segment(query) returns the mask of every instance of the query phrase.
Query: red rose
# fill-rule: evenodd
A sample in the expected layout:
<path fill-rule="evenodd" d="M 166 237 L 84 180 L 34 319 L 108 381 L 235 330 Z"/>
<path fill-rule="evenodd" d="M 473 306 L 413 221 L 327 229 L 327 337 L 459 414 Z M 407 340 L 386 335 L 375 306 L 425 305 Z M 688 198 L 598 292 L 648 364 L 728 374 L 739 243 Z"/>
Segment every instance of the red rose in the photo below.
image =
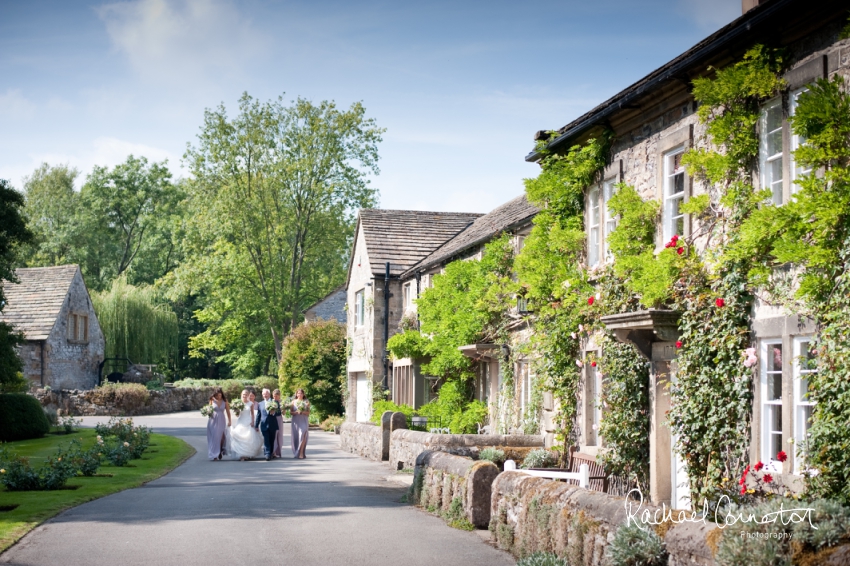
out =
<path fill-rule="evenodd" d="M 776 457 L 779 462 L 785 462 L 787 459 L 787 455 L 785 451 L 780 451 L 777 455 Z"/>
<path fill-rule="evenodd" d="M 682 247 L 680 247 L 676 249 L 678 255 L 683 255 L 684 251 L 684 248 Z"/>
<path fill-rule="evenodd" d="M 715 301 L 715 303 L 717 307 L 724 307 L 725 305 L 725 300 L 722 298 L 717 298 Z"/>
<path fill-rule="evenodd" d="M 763 480 L 767 483 L 771 483 L 773 482 L 773 478 L 771 474 L 765 474 Z"/>
<path fill-rule="evenodd" d="M 676 344 L 675 343 L 677 349 L 680 348 L 682 348 L 683 344 L 682 341 L 677 341 Z"/>
<path fill-rule="evenodd" d="M 760 461 L 755 464 L 754 469 L 756 471 L 760 471 L 764 466 L 764 464 Z"/>
<path fill-rule="evenodd" d="M 596 297 L 592 296 L 587 299 L 588 305 L 593 305 Z"/>
<path fill-rule="evenodd" d="M 591 363 L 591 367 L 596 367 L 597 363 L 594 361 L 592 362 Z"/>
<path fill-rule="evenodd" d="M 679 238 L 680 237 L 676 234 L 674 234 L 671 239 L 672 242 L 676 242 Z"/>

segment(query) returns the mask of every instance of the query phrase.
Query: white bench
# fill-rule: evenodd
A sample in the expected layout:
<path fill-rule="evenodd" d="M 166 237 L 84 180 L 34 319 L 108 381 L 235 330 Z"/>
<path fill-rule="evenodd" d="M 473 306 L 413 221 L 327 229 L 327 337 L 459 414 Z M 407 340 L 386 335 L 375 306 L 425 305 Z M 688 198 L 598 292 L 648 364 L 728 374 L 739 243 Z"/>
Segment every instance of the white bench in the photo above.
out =
<path fill-rule="evenodd" d="M 515 460 L 506 460 L 504 466 L 504 471 L 517 471 L 531 476 L 552 479 L 573 480 L 578 481 L 580 487 L 587 489 L 589 488 L 589 468 L 587 464 L 581 464 L 578 472 L 549 471 L 541 470 L 531 470 L 517 469 Z"/>

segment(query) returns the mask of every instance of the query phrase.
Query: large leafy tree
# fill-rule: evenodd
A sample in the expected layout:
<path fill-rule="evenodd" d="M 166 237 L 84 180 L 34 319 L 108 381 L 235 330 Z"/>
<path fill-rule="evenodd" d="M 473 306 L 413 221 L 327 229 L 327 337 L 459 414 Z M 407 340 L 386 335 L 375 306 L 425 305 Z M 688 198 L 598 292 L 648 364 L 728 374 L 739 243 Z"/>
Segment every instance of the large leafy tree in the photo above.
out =
<path fill-rule="evenodd" d="M 3 286 L 5 282 L 17 282 L 14 271 L 18 250 L 32 240 L 32 233 L 27 227 L 22 214 L 24 203 L 23 195 L 14 190 L 8 181 L 0 179 L 0 313 L 5 305 Z M 21 335 L 14 332 L 13 328 L 4 322 L 0 322 L 0 392 L 20 389 L 23 381 L 21 376 L 22 364 L 14 348 L 22 342 Z"/>
<path fill-rule="evenodd" d="M 231 119 L 223 106 L 205 112 L 204 123 L 196 145 L 188 147 L 185 157 L 194 179 L 187 185 L 190 209 L 187 239 L 189 257 L 178 272 L 178 288 L 184 292 L 201 291 L 206 295 L 206 307 L 198 314 L 210 327 L 192 340 L 195 351 L 222 351 L 232 363 L 246 371 L 251 364 L 261 372 L 262 356 L 280 361 L 283 338 L 295 326 L 308 303 L 340 283 L 344 276 L 345 260 L 353 233 L 355 209 L 375 205 L 377 191 L 369 186 L 369 174 L 378 174 L 378 146 L 382 133 L 359 102 L 342 111 L 332 101 L 315 104 L 300 98 L 287 107 L 282 101 L 260 102 L 244 93 L 239 103 L 239 113 Z M 261 335 L 268 347 L 256 342 L 258 326 L 263 325 Z"/>
<path fill-rule="evenodd" d="M 79 171 L 66 165 L 52 166 L 43 162 L 33 173 L 24 180 L 24 190 L 26 198 L 26 209 L 27 223 L 34 235 L 34 239 L 27 253 L 28 259 L 27 263 L 31 265 L 48 266 L 78 262 L 77 253 L 80 247 L 77 217 L 79 206 L 79 195 L 74 188 L 75 179 L 79 176 Z"/>

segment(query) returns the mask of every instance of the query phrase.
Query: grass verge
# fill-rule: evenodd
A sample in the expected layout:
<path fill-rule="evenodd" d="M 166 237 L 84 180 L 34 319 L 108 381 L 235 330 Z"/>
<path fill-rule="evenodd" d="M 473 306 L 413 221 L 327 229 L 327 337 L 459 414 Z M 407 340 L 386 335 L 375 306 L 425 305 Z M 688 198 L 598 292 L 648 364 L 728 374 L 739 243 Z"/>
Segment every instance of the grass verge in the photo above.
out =
<path fill-rule="evenodd" d="M 155 433 L 151 437 L 151 446 L 140 460 L 132 460 L 128 467 L 101 466 L 96 477 L 75 477 L 68 481 L 69 490 L 9 492 L 0 485 L 0 554 L 28 532 L 46 520 L 67 509 L 98 498 L 130 488 L 134 488 L 168 473 L 194 454 L 195 450 L 183 440 Z M 11 452 L 29 458 L 32 464 L 37 465 L 54 453 L 59 445 L 67 446 L 72 439 L 79 439 L 85 449 L 94 444 L 96 437 L 95 431 L 91 429 L 82 429 L 71 434 L 50 434 L 44 438 L 6 443 L 3 445 Z M 1 510 L 18 505 L 9 511 Z"/>

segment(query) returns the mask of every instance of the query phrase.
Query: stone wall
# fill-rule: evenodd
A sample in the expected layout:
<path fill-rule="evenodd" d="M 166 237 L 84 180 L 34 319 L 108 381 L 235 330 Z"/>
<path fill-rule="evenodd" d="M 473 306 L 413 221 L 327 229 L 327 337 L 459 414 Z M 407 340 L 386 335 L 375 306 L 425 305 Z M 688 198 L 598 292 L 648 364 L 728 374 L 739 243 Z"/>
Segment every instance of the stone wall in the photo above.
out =
<path fill-rule="evenodd" d="M 349 421 L 342 424 L 340 428 L 340 447 L 344 450 L 368 459 L 378 461 L 382 461 L 382 427 L 376 425 L 371 423 Z"/>
<path fill-rule="evenodd" d="M 494 480 L 499 473 L 498 467 L 490 461 L 474 461 L 469 458 L 441 452 L 426 451 L 419 455 L 416 461 L 412 491 L 412 503 L 421 506 L 430 512 L 443 516 L 449 523 L 465 519 L 475 527 L 486 528 L 490 521 L 491 488 Z"/>
<path fill-rule="evenodd" d="M 505 451 L 508 458 L 521 460 L 525 453 L 530 449 L 543 447 L 543 438 L 539 436 L 513 435 L 473 435 L 433 434 L 419 431 L 407 430 L 394 430 L 391 434 L 389 454 L 389 462 L 394 469 L 409 469 L 414 467 L 418 456 L 427 450 L 446 452 L 457 455 L 476 459 L 481 448 L 494 447 Z"/>
<path fill-rule="evenodd" d="M 82 416 L 132 416 L 158 414 L 194 410 L 198 410 L 209 401 L 213 388 L 176 388 L 157 391 L 145 391 L 146 395 L 137 388 L 132 394 L 120 394 L 121 389 L 108 387 L 89 390 L 36 390 L 35 394 L 44 408 L 55 410 L 63 415 Z"/>
<path fill-rule="evenodd" d="M 490 528 L 499 547 L 519 557 L 536 551 L 551 552 L 565 558 L 570 565 L 606 566 L 605 549 L 619 527 L 626 524 L 629 513 L 626 500 L 558 482 L 529 476 L 519 472 L 503 472 L 495 480 L 492 486 Z M 671 566 L 689 565 L 710 566 L 715 564 L 708 541 L 717 528 L 697 523 L 667 524 L 656 527 L 659 535 L 663 536 Z M 658 508 L 645 504 L 640 508 L 652 511 Z M 633 502 L 632 515 L 636 512 L 638 502 Z"/>

